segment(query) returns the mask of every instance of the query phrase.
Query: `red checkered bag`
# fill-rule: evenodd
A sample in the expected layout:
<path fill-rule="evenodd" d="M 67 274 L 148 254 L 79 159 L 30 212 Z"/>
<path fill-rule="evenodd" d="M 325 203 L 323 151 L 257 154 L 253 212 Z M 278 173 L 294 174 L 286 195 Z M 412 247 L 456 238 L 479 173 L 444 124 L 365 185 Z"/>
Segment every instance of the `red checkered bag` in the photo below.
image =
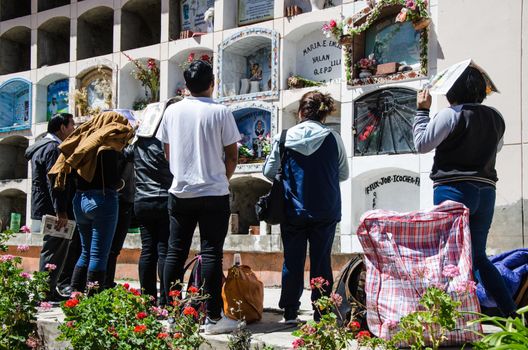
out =
<path fill-rule="evenodd" d="M 393 326 L 403 317 L 417 310 L 421 297 L 429 286 L 434 285 L 446 286 L 446 291 L 455 299 L 461 302 L 460 311 L 480 312 L 479 304 L 476 294 L 459 294 L 454 291 L 458 284 L 472 279 L 471 242 L 469 227 L 469 210 L 461 204 L 451 201 L 447 201 L 430 210 L 405 213 L 381 210 L 373 210 L 363 214 L 357 233 L 365 254 L 365 261 L 367 269 L 366 290 L 367 322 L 372 333 L 384 339 L 390 339 L 399 329 Z M 478 336 L 473 331 L 482 332 L 480 324 L 468 326 L 467 321 L 477 319 L 474 315 L 464 314 L 463 318 L 457 322 L 456 330 L 447 334 L 448 339 L 444 345 L 455 345 L 477 340 Z M 454 265 L 458 267 L 460 274 L 452 279 L 442 276 L 443 268 L 449 265 Z"/>

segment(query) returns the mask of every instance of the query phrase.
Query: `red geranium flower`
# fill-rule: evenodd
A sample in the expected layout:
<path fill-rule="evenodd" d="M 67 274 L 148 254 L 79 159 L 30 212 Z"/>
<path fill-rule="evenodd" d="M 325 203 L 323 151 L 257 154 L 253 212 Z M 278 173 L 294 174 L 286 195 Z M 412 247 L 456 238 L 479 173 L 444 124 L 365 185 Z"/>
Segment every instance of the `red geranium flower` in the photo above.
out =
<path fill-rule="evenodd" d="M 138 290 L 134 288 L 130 288 L 129 290 L 133 295 L 137 296 L 141 295 L 141 292 Z"/>
<path fill-rule="evenodd" d="M 136 325 L 134 329 L 134 332 L 137 333 L 142 333 L 146 331 L 147 327 L 146 325 Z"/>
<path fill-rule="evenodd" d="M 159 333 L 157 336 L 158 339 L 163 339 L 168 337 L 169 335 L 166 333 Z"/>
<path fill-rule="evenodd" d="M 172 297 L 179 297 L 181 294 L 182 293 L 178 290 L 172 290 L 169 292 L 169 296 Z"/>
<path fill-rule="evenodd" d="M 196 310 L 191 306 L 188 306 L 184 308 L 183 313 L 185 315 L 190 315 L 196 318 L 198 317 L 198 314 Z"/>
<path fill-rule="evenodd" d="M 199 292 L 199 289 L 198 288 L 194 286 L 190 286 L 188 289 L 188 292 L 192 294 L 195 294 Z"/>
<path fill-rule="evenodd" d="M 360 323 L 357 321 L 351 321 L 350 323 L 349 321 L 348 327 L 350 330 L 355 331 L 359 329 L 360 327 Z"/>
<path fill-rule="evenodd" d="M 180 304 L 180 300 L 174 300 L 172 303 L 173 306 L 179 306 Z"/>
<path fill-rule="evenodd" d="M 146 318 L 148 316 L 146 312 L 139 312 L 136 314 L 136 318 L 139 320 Z"/>
<path fill-rule="evenodd" d="M 356 336 L 356 339 L 360 340 L 363 339 L 367 338 L 371 338 L 371 335 L 369 331 L 366 330 L 362 330 L 364 331 L 360 331 Z"/>
<path fill-rule="evenodd" d="M 77 299 L 70 299 L 65 302 L 64 306 L 68 308 L 73 308 L 79 304 L 79 300 Z"/>
<path fill-rule="evenodd" d="M 332 19 L 333 20 L 330 20 L 329 24 L 330 28 L 335 28 L 337 25 L 336 21 Z"/>
<path fill-rule="evenodd" d="M 173 338 L 176 339 L 182 338 L 182 333 L 178 332 L 177 332 L 175 334 L 174 332 Z"/>
<path fill-rule="evenodd" d="M 131 286 L 127 283 L 124 283 L 123 285 L 123 289 L 124 287 L 127 291 L 130 287 Z"/>

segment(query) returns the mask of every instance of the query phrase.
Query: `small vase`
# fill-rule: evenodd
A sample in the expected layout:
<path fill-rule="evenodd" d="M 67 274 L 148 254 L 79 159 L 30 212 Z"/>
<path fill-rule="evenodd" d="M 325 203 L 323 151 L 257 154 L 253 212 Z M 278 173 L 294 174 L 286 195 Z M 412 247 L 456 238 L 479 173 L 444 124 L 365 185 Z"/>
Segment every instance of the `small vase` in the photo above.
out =
<path fill-rule="evenodd" d="M 240 88 L 239 95 L 247 94 L 249 89 L 249 79 L 245 78 L 240 80 Z"/>
<path fill-rule="evenodd" d="M 312 11 L 321 10 L 324 8 L 325 0 L 310 0 L 310 4 L 311 4 Z"/>
<path fill-rule="evenodd" d="M 372 76 L 372 72 L 370 70 L 366 69 L 362 69 L 360 73 L 359 74 L 359 78 L 362 79 L 368 78 Z"/>
<path fill-rule="evenodd" d="M 258 81 L 250 81 L 250 93 L 255 93 L 260 91 L 260 82 Z"/>
<path fill-rule="evenodd" d="M 430 25 L 431 21 L 431 19 L 427 18 L 422 18 L 416 21 L 413 21 L 413 26 L 416 31 L 421 31 L 425 29 Z"/>

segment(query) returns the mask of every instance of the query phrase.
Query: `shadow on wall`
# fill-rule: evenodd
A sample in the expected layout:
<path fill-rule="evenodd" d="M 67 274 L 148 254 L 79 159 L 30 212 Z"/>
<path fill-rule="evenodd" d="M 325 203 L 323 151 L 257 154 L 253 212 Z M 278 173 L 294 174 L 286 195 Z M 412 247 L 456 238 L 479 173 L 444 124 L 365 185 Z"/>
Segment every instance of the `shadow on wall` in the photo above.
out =
<path fill-rule="evenodd" d="M 271 184 L 265 180 L 249 176 L 244 176 L 242 177 L 235 178 L 230 181 L 230 206 L 232 214 L 238 214 L 238 232 L 233 232 L 231 233 L 249 234 L 249 226 L 257 226 L 260 224 L 256 217 L 255 210 L 255 205 L 260 197 L 270 191 Z"/>

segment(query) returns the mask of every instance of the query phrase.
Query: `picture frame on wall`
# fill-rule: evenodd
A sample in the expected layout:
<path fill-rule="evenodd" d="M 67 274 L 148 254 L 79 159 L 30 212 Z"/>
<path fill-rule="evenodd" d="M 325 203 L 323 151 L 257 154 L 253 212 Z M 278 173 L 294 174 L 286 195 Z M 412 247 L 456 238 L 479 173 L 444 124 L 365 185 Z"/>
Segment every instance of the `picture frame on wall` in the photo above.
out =
<path fill-rule="evenodd" d="M 274 18 L 274 0 L 238 0 L 238 9 L 237 22 L 238 26 L 242 26 L 269 20 Z"/>

